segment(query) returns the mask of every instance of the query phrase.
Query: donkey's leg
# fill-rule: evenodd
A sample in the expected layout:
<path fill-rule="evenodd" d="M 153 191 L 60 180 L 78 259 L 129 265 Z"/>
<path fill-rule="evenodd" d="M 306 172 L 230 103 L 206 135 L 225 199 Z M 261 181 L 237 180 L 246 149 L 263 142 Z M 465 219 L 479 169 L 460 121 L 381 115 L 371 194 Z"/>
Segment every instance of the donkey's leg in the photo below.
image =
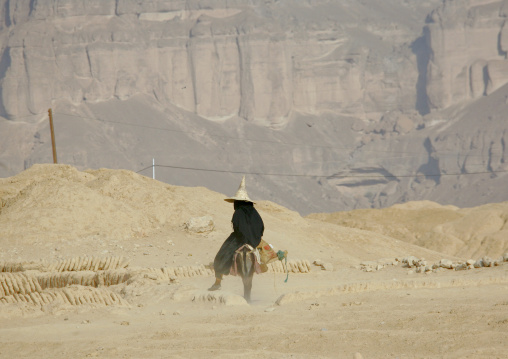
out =
<path fill-rule="evenodd" d="M 251 293 L 252 285 L 253 273 L 252 270 L 250 274 L 246 274 L 242 277 L 244 288 L 244 297 L 248 303 L 249 302 L 251 301 Z"/>
<path fill-rule="evenodd" d="M 249 302 L 251 301 L 251 297 L 252 281 L 254 273 L 254 260 L 255 260 L 252 253 L 248 253 L 248 254 L 244 252 L 244 269 L 242 277 L 243 282 L 244 286 L 244 298 Z"/>

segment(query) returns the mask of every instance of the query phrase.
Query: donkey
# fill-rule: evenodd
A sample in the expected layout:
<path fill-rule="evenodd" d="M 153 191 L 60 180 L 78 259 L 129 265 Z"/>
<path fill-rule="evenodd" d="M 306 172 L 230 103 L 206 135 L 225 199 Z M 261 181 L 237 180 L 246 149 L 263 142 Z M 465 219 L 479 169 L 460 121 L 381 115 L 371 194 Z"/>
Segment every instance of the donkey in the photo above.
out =
<path fill-rule="evenodd" d="M 235 275 L 241 276 L 243 282 L 244 288 L 244 297 L 248 303 L 251 301 L 251 296 L 252 282 L 253 276 L 255 272 L 259 272 L 259 265 L 256 260 L 255 250 L 250 246 L 246 244 L 241 247 L 235 252 L 233 266 L 231 273 Z"/>

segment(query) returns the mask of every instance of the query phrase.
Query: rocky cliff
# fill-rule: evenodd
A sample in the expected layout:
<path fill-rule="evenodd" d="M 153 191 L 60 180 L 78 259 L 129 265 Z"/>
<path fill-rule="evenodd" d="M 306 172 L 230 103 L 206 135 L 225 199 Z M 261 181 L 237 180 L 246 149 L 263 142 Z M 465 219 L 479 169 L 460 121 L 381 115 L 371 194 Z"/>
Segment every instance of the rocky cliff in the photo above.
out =
<path fill-rule="evenodd" d="M 328 111 L 362 116 L 394 108 L 408 110 L 414 108 L 415 98 L 414 84 L 419 74 L 408 45 L 418 33 L 428 7 L 393 0 L 381 5 L 372 1 L 363 3 L 348 1 L 339 3 L 320 0 L 296 2 L 284 1 L 151 1 L 107 0 L 76 3 L 72 1 L 4 1 L 2 60 L 2 117 L 11 118 L 38 113 L 45 110 L 53 100 L 66 100 L 76 105 L 86 102 L 96 103 L 114 98 L 126 100 L 139 93 L 151 95 L 163 104 L 171 104 L 210 120 L 220 121 L 237 116 L 264 126 L 279 127 L 286 125 L 292 112 L 318 114 Z"/>
<path fill-rule="evenodd" d="M 508 1 L 497 1 L 446 1 L 429 15 L 425 31 L 425 41 L 431 52 L 428 63 L 427 70 L 426 89 L 430 109 L 442 109 L 471 99 L 475 99 L 492 93 L 508 82 L 508 63 L 507 59 L 508 43 L 508 26 L 506 22 L 508 14 Z"/>
<path fill-rule="evenodd" d="M 0 0 L 0 176 L 12 175 L 36 162 L 52 162 L 46 109 L 54 108 L 59 161 L 81 167 L 107 167 L 139 170 L 150 165 L 153 156 L 159 161 L 158 179 L 176 184 L 201 185 L 224 193 L 234 191 L 240 173 L 251 173 L 252 192 L 259 197 L 269 199 L 305 213 L 371 206 L 384 206 L 411 199 L 431 199 L 439 202 L 472 205 L 508 198 L 502 182 L 506 165 L 507 122 L 505 117 L 508 75 L 506 15 L 508 1 L 427 0 L 347 1 L 312 0 L 302 1 L 199 0 L 191 1 L 157 0 L 140 2 L 132 0 L 56 1 Z"/>

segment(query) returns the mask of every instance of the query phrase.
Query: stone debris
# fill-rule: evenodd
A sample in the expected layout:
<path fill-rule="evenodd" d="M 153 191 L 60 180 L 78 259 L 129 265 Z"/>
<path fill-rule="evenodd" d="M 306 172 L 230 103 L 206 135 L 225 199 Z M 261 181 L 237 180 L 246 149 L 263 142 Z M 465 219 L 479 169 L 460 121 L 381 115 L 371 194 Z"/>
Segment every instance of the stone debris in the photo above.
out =
<path fill-rule="evenodd" d="M 364 261 L 360 263 L 360 269 L 366 272 L 369 272 L 378 271 L 389 266 L 396 266 L 400 264 L 401 262 L 396 258 L 383 258 L 376 261 Z"/>
<path fill-rule="evenodd" d="M 441 259 L 441 261 L 439 263 L 439 267 L 441 267 L 447 269 L 454 269 L 454 264 L 451 260 L 445 259 Z"/>
<path fill-rule="evenodd" d="M 321 270 L 329 271 L 333 271 L 333 264 L 329 262 L 323 262 L 323 261 L 318 259 L 313 262 L 314 265 L 318 267 L 321 267 Z M 310 267 L 309 265 L 309 269 L 310 271 Z"/>
<path fill-rule="evenodd" d="M 213 218 L 210 216 L 205 216 L 201 217 L 193 217 L 188 220 L 184 225 L 184 227 L 187 231 L 195 233 L 208 233 L 214 230 L 215 226 Z"/>
<path fill-rule="evenodd" d="M 465 263 L 458 263 L 455 267 L 454 269 L 457 271 L 460 270 L 465 270 L 469 269 L 469 266 Z"/>
<path fill-rule="evenodd" d="M 402 258 L 401 263 L 402 261 L 403 266 L 410 268 L 424 266 L 422 265 L 426 265 L 426 263 L 424 259 L 418 259 L 418 258 L 413 256 L 409 256 L 409 257 Z"/>
<path fill-rule="evenodd" d="M 500 266 L 504 262 L 508 262 L 508 253 L 506 253 L 498 259 L 494 260 L 487 256 L 484 257 L 477 260 L 471 259 L 465 260 L 467 261 L 454 262 L 448 259 L 442 259 L 437 263 L 430 265 L 428 263 L 424 258 L 418 258 L 414 256 L 405 257 L 400 259 L 396 258 L 391 262 L 385 259 L 383 259 L 376 261 L 367 261 L 361 262 L 359 268 L 366 272 L 378 271 L 389 265 L 396 265 L 402 262 L 402 266 L 410 269 L 407 274 L 436 272 L 443 269 L 460 270 L 468 270 L 476 268 Z"/>

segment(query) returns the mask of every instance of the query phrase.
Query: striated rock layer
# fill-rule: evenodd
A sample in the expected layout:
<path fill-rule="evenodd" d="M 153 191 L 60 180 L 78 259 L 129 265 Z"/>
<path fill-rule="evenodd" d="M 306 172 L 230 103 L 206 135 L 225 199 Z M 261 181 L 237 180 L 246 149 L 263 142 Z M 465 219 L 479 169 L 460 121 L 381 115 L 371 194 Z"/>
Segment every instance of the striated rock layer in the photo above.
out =
<path fill-rule="evenodd" d="M 410 48 L 401 45 L 412 41 L 421 28 L 410 21 L 421 24 L 428 6 L 405 5 L 399 1 L 390 1 L 385 4 L 358 4 L 353 1 L 337 3 L 326 1 L 287 2 L 205 1 L 93 1 L 77 5 L 71 1 L 55 1 L 37 2 L 4 0 L 2 55 L 2 116 L 10 118 L 38 113 L 45 110 L 52 101 L 65 99 L 76 105 L 85 102 L 95 103 L 115 98 L 126 100 L 139 93 L 152 95 L 163 104 L 169 103 L 208 119 L 221 120 L 236 116 L 264 125 L 275 127 L 285 125 L 293 111 L 317 114 L 329 111 L 359 115 L 399 107 L 410 109 L 415 105 L 415 90 L 408 91 L 418 76 L 415 60 L 410 58 Z"/>
<path fill-rule="evenodd" d="M 414 2 L 396 0 L 359 2 L 319 0 L 295 1 L 200 0 L 190 1 L 158 0 L 141 2 L 132 0 L 56 1 L 0 0 L 0 145 L 0 176 L 9 176 L 40 162 L 52 162 L 47 110 L 53 108 L 59 162 L 83 168 L 126 168 L 150 176 L 152 159 L 157 159 L 157 179 L 174 184 L 204 186 L 226 194 L 235 189 L 242 173 L 246 173 L 253 196 L 274 201 L 304 213 L 364 207 L 380 207 L 415 199 L 425 199 L 465 206 L 508 199 L 506 186 L 508 126 L 505 117 L 508 96 L 507 33 L 505 22 L 508 11 L 507 1 L 433 0 Z"/>
<path fill-rule="evenodd" d="M 508 2 L 504 1 L 464 0 L 462 1 L 446 1 L 429 15 L 424 36 L 431 53 L 427 69 L 427 91 L 430 109 L 442 109 L 469 99 L 478 98 L 492 93 L 508 82 L 508 26 L 506 22 L 508 14 Z"/>

